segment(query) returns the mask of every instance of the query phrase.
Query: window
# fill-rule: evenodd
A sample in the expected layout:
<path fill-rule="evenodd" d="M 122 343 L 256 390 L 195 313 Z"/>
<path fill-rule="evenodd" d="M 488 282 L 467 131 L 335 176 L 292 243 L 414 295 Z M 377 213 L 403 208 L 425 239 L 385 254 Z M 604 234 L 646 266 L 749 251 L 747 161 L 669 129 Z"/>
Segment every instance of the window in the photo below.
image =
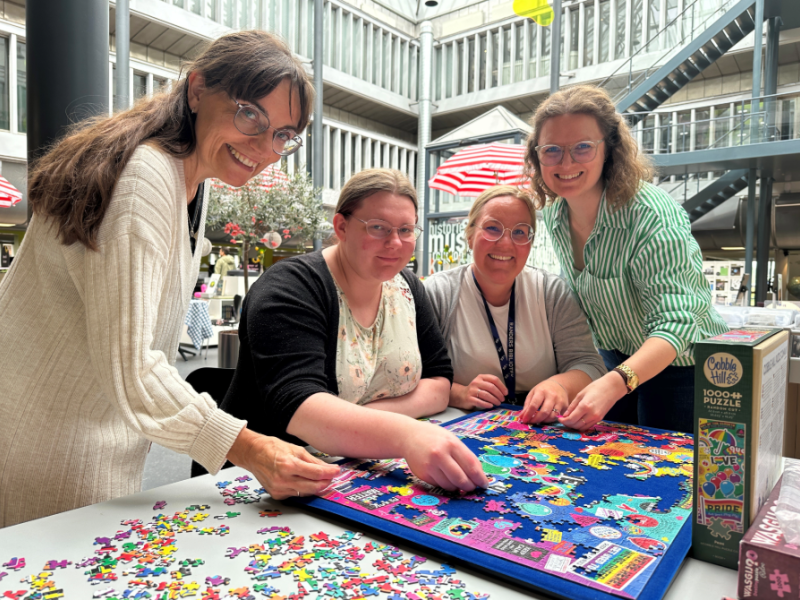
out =
<path fill-rule="evenodd" d="M 173 0 L 172 4 L 181 8 L 184 8 L 184 0 Z"/>
<path fill-rule="evenodd" d="M 205 0 L 206 4 L 206 15 L 208 19 L 216 20 L 217 8 L 217 0 Z"/>
<path fill-rule="evenodd" d="M 617 59 L 625 58 L 626 42 L 626 26 L 627 16 L 626 12 L 627 4 L 626 0 L 612 0 L 616 2 L 616 40 L 614 58 Z"/>
<path fill-rule="evenodd" d="M 680 35 L 680 23 L 678 7 L 679 0 L 666 0 L 666 39 L 664 43 L 666 48 L 672 48 L 677 45 Z"/>
<path fill-rule="evenodd" d="M 516 40 L 516 44 L 514 60 L 514 78 L 516 82 L 527 78 L 527 73 L 524 72 L 523 68 L 525 64 L 524 47 L 524 35 L 525 31 L 523 26 L 518 25 L 515 30 Z"/>
<path fill-rule="evenodd" d="M 454 95 L 463 94 L 467 92 L 466 86 L 466 82 L 464 79 L 464 71 L 462 63 L 460 61 L 464 60 L 466 64 L 469 65 L 469 57 L 465 55 L 465 45 L 468 53 L 468 47 L 467 41 L 462 39 L 457 44 L 457 51 L 459 59 L 459 66 L 457 74 L 457 88 Z M 405 72 L 402 69 L 401 72 Z"/>
<path fill-rule="evenodd" d="M 584 66 L 590 66 L 594 64 L 594 18 L 595 12 L 593 4 L 586 6 L 585 13 L 585 32 L 584 55 Z"/>
<path fill-rule="evenodd" d="M 568 69 L 576 69 L 578 65 L 578 53 L 579 31 L 579 11 L 577 7 L 574 7 L 570 12 L 570 45 L 568 57 Z"/>
<path fill-rule="evenodd" d="M 195 14 L 201 14 L 202 4 L 202 0 L 187 0 L 187 4 L 186 9 Z"/>
<path fill-rule="evenodd" d="M 153 93 L 169 92 L 169 82 L 166 78 L 153 77 Z"/>
<path fill-rule="evenodd" d="M 730 124 L 731 110 L 730 105 L 726 105 L 715 107 L 714 111 L 715 127 L 715 139 L 713 142 L 713 147 L 726 147 L 731 145 L 731 128 Z"/>
<path fill-rule="evenodd" d="M 501 30 L 501 35 L 503 36 L 504 48 L 502 60 L 502 79 L 500 83 L 501 85 L 510 84 L 510 71 L 512 67 L 511 46 L 511 29 L 509 28 Z M 515 78 L 517 75 L 515 72 Z"/>
<path fill-rule="evenodd" d="M 672 139 L 672 113 L 658 113 L 659 121 L 659 125 L 658 129 L 660 136 L 659 153 L 669 153 L 670 151 Z"/>
<path fill-rule="evenodd" d="M 661 6 L 660 0 L 657 1 L 651 0 L 648 4 L 648 13 L 647 17 L 648 21 L 647 26 L 647 41 L 654 40 L 657 36 L 658 32 L 660 28 Z M 657 46 L 650 44 L 648 47 L 647 51 L 653 51 L 657 49 Z"/>
<path fill-rule="evenodd" d="M 642 121 L 642 151 L 647 154 L 653 153 L 655 142 L 655 115 L 651 114 Z"/>
<path fill-rule="evenodd" d="M 9 74 L 8 63 L 9 59 L 8 52 L 8 38 L 0 38 L 0 129 L 8 130 L 10 127 L 9 104 Z"/>
<path fill-rule="evenodd" d="M 697 109 L 695 112 L 695 150 L 701 150 L 709 148 L 710 142 L 710 118 L 711 110 L 706 108 L 707 109 Z"/>
<path fill-rule="evenodd" d="M 551 37 L 551 29 L 549 28 L 542 28 L 542 46 L 539 67 L 539 72 L 540 76 L 549 75 L 550 57 L 551 45 L 550 41 Z"/>
<path fill-rule="evenodd" d="M 795 121 L 797 98 L 787 100 L 783 100 L 781 104 L 781 116 L 779 124 L 780 138 L 782 140 L 794 139 L 796 136 Z"/>
<path fill-rule="evenodd" d="M 491 65 L 489 65 L 491 76 L 490 88 L 498 87 L 498 82 L 499 76 L 498 71 L 499 45 L 500 37 L 502 30 L 500 31 L 494 31 L 489 33 L 492 46 L 491 57 Z"/>
<path fill-rule="evenodd" d="M 690 151 L 691 121 L 691 111 L 680 111 L 677 116 L 677 121 L 678 125 L 677 129 L 676 150 L 678 152 Z"/>
<path fill-rule="evenodd" d="M 232 28 L 234 27 L 235 13 L 234 15 L 234 2 L 237 0 L 222 0 L 222 23 L 226 26 Z"/>
<path fill-rule="evenodd" d="M 598 62 L 600 63 L 610 61 L 610 38 L 611 0 L 606 0 L 600 3 L 600 15 L 599 38 L 599 53 Z"/>
<path fill-rule="evenodd" d="M 527 78 L 532 79 L 537 76 L 536 71 L 537 45 L 538 41 L 537 34 L 539 27 L 531 25 L 528 29 L 529 31 L 529 56 L 526 57 L 528 68 Z"/>
<path fill-rule="evenodd" d="M 26 44 L 22 42 L 17 42 L 17 91 L 18 131 L 24 134 L 27 130 L 27 92 L 26 69 Z"/>
<path fill-rule="evenodd" d="M 476 87 L 479 89 L 485 89 L 487 62 L 487 37 L 489 34 L 488 32 L 479 37 L 480 41 L 480 50 L 479 57 L 480 63 L 479 80 Z"/>
<path fill-rule="evenodd" d="M 471 36 L 468 42 L 468 70 L 467 74 L 468 82 L 468 92 L 474 92 L 477 88 L 475 78 L 475 38 Z"/>
<path fill-rule="evenodd" d="M 244 30 L 248 28 L 248 0 L 238 0 L 237 13 L 237 20 L 238 28 Z"/>
<path fill-rule="evenodd" d="M 643 20 L 645 16 L 643 13 L 643 0 L 632 0 L 632 6 L 631 41 L 631 55 L 640 49 L 642 45 L 642 36 Z"/>
<path fill-rule="evenodd" d="M 147 95 L 147 91 L 146 86 L 147 76 L 143 74 L 137 73 L 133 73 L 133 100 L 134 102 Z"/>

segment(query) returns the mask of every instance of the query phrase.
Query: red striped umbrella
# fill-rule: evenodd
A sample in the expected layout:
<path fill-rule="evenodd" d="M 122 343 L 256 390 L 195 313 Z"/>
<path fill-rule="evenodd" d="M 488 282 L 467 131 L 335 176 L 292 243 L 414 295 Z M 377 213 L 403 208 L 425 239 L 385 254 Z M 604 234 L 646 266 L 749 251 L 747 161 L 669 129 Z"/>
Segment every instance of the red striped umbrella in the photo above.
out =
<path fill-rule="evenodd" d="M 461 150 L 444 162 L 437 170 L 435 176 L 428 181 L 430 187 L 456 195 L 474 197 L 479 195 L 488 188 L 495 185 L 523 185 L 527 183 L 522 175 L 526 146 L 500 143 L 491 143 L 471 146 Z"/>
<path fill-rule="evenodd" d="M 21 201 L 23 194 L 4 178 L 0 175 L 0 207 L 11 207 Z"/>
<path fill-rule="evenodd" d="M 277 183 L 288 183 L 289 179 L 286 173 L 276 164 L 271 164 L 264 169 L 260 174 L 256 176 L 256 180 L 260 179 L 261 185 L 265 190 L 269 190 Z M 238 188 L 234 188 L 217 179 L 212 179 L 212 187 L 219 188 L 229 188 L 234 191 Z"/>

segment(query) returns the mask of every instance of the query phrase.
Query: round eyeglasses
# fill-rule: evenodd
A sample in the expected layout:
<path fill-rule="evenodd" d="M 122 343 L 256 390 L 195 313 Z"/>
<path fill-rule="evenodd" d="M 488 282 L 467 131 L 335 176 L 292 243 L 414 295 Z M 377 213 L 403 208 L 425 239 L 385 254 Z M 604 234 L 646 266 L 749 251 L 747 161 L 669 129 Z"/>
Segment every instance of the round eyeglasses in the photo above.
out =
<path fill-rule="evenodd" d="M 259 109 L 251 105 L 240 103 L 234 99 L 238 109 L 234 117 L 234 124 L 241 133 L 250 136 L 260 135 L 270 129 L 274 129 L 273 140 L 273 149 L 276 154 L 283 156 L 288 156 L 296 152 L 302 145 L 303 141 L 299 134 L 293 129 L 276 129 L 271 126 L 268 116 Z"/>
<path fill-rule="evenodd" d="M 544 166 L 554 166 L 559 165 L 562 161 L 567 150 L 575 163 L 587 163 L 591 161 L 595 158 L 599 144 L 605 141 L 601 139 L 596 141 L 584 141 L 566 146 L 561 146 L 552 144 L 537 146 L 534 149 L 537 153 L 540 163 Z"/>
<path fill-rule="evenodd" d="M 504 227 L 502 223 L 495 219 L 488 219 L 480 226 L 484 239 L 490 242 L 494 242 L 498 241 L 502 238 L 506 231 L 509 231 L 511 239 L 516 245 L 524 245 L 530 243 L 533 239 L 534 235 L 534 231 L 531 225 L 524 223 L 519 223 L 515 225 L 510 229 Z"/>
<path fill-rule="evenodd" d="M 380 219 L 376 219 L 364 220 L 355 218 L 359 221 L 365 224 L 367 233 L 372 237 L 376 239 L 385 239 L 389 237 L 395 229 L 397 230 L 398 236 L 401 241 L 406 242 L 415 241 L 422 232 L 422 228 L 418 226 L 407 224 L 395 227 L 389 223 Z"/>

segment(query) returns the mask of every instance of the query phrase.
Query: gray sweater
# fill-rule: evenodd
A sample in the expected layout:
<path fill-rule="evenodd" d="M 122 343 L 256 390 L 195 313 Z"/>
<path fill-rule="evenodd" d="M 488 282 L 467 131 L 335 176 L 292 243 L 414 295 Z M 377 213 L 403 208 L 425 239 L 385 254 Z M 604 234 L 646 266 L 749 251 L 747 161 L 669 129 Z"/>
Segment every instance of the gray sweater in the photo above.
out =
<path fill-rule="evenodd" d="M 528 266 L 518 277 L 530 276 L 537 271 L 543 276 L 544 286 L 544 306 L 533 305 L 520 306 L 518 301 L 516 307 L 518 313 L 523 310 L 544 310 L 554 351 L 558 373 L 563 373 L 575 369 L 583 371 L 594 381 L 607 372 L 602 359 L 593 345 L 590 329 L 586 318 L 575 297 L 564 280 L 557 276 Z M 455 311 L 458 306 L 460 293 L 471 274 L 470 266 L 466 265 L 451 270 L 438 273 L 425 280 L 426 288 L 438 323 L 449 350 Z M 486 326 L 482 322 L 476 326 Z"/>

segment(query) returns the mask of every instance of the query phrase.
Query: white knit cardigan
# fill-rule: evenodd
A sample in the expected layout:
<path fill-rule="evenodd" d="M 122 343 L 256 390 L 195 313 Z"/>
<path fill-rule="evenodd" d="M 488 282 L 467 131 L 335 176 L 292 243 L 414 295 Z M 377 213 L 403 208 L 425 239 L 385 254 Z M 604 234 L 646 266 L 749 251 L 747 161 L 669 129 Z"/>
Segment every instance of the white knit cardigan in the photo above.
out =
<path fill-rule="evenodd" d="M 137 149 L 124 169 L 98 232 L 99 251 L 88 250 L 81 244 L 61 245 L 51 220 L 33 217 L 15 261 L 0 285 L 0 527 L 138 492 L 150 440 L 191 457 L 216 474 L 244 423 L 219 410 L 211 396 L 194 392 L 173 367 L 182 326 L 199 269 L 199 252 L 192 256 L 187 233 L 187 206 L 183 162 L 145 144 Z M 206 205 L 204 201 L 198 239 L 203 237 Z"/>

